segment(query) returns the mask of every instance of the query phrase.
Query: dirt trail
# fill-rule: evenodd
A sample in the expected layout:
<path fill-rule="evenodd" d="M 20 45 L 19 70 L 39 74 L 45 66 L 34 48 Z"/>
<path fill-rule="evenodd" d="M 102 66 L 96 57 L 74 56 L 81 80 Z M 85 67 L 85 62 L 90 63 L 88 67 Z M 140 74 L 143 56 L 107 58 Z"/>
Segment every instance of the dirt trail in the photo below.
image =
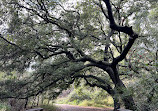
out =
<path fill-rule="evenodd" d="M 108 108 L 104 108 L 90 107 L 77 106 L 71 105 L 62 104 L 58 104 L 55 106 L 59 107 L 59 111 L 112 111 L 112 109 Z"/>

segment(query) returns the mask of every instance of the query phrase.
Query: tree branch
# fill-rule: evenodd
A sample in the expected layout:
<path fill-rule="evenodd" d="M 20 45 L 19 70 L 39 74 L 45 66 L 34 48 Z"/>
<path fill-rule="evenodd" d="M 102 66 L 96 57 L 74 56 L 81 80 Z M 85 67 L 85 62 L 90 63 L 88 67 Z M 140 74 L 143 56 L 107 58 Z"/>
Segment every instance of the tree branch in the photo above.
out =
<path fill-rule="evenodd" d="M 125 27 L 117 25 L 116 25 L 112 12 L 111 3 L 110 5 L 110 0 L 103 0 L 106 5 L 106 6 L 108 10 L 108 14 L 110 22 L 110 28 L 117 31 L 122 32 L 129 35 L 130 36 L 129 41 L 120 55 L 121 56 L 119 56 L 116 58 L 114 60 L 112 64 L 114 65 L 118 64 L 118 62 L 122 61 L 126 56 L 128 52 L 132 46 L 136 39 L 137 37 L 138 39 L 138 34 L 137 34 L 133 31 L 132 27 L 124 26 Z"/>
<path fill-rule="evenodd" d="M 106 5 L 106 6 L 108 10 L 108 14 L 110 22 L 110 28 L 117 31 L 121 32 L 125 32 L 124 33 L 129 35 L 129 36 L 137 38 L 138 37 L 137 33 L 136 35 L 132 29 L 132 27 L 124 26 L 125 27 L 117 25 L 116 25 L 112 12 L 111 3 L 110 5 L 110 0 L 103 0 Z"/>
<path fill-rule="evenodd" d="M 98 77 L 91 75 L 77 75 L 73 77 L 78 78 L 80 78 L 78 77 L 85 79 L 86 83 L 91 87 L 95 87 L 95 86 L 103 89 L 107 91 L 110 95 L 114 96 L 115 93 L 111 86 L 105 81 L 102 79 Z M 91 83 L 86 79 L 91 78 L 97 80 L 97 81 L 102 83 L 105 85 L 95 83 Z"/>
<path fill-rule="evenodd" d="M 35 53 L 41 57 L 43 59 L 47 59 L 53 56 L 62 54 L 67 53 L 65 51 L 55 52 L 54 53 L 47 56 L 42 55 L 39 51 L 35 50 L 34 53 Z"/>
<path fill-rule="evenodd" d="M 101 3 L 101 0 L 99 0 L 99 3 L 95 2 L 94 3 L 99 6 L 102 12 L 107 19 L 109 19 L 109 18 L 104 9 Z"/>
<path fill-rule="evenodd" d="M 137 38 L 129 38 L 129 41 L 120 55 L 121 56 L 119 56 L 114 59 L 112 64 L 118 64 L 118 62 L 122 61 L 126 56 L 132 46 L 136 39 Z M 136 36 L 137 36 L 137 35 L 136 34 Z"/>
<path fill-rule="evenodd" d="M 16 47 L 22 50 L 23 50 L 21 47 L 9 41 L 0 34 L 0 38 L 4 39 L 3 40 L 11 45 Z"/>

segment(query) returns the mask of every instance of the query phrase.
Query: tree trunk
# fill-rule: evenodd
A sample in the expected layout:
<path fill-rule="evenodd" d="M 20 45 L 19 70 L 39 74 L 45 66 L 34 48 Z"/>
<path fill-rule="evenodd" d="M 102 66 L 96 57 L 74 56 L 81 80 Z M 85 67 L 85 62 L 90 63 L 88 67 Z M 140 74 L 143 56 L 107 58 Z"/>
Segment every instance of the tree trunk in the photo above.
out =
<path fill-rule="evenodd" d="M 123 97 L 122 98 L 122 99 L 124 103 L 125 108 L 128 109 L 135 111 L 137 110 L 135 103 L 132 96 L 130 94 L 129 96 Z"/>
<path fill-rule="evenodd" d="M 120 105 L 118 97 L 114 96 L 113 98 L 114 102 L 114 110 L 112 111 L 118 111 L 116 110 L 120 109 Z"/>
<path fill-rule="evenodd" d="M 102 88 L 107 91 L 109 95 L 110 94 L 112 96 L 114 103 L 114 111 L 118 111 L 116 110 L 120 108 L 119 98 L 116 91 L 109 85 L 108 88 Z"/>
<path fill-rule="evenodd" d="M 102 69 L 105 70 L 109 75 L 115 86 L 116 91 L 114 92 L 117 92 L 113 95 L 115 95 L 114 97 L 118 96 L 119 95 L 123 102 L 126 109 L 131 109 L 129 110 L 137 111 L 137 109 L 132 96 L 127 90 L 127 89 L 121 80 L 119 76 L 118 69 L 117 69 L 115 64 L 110 67 Z M 116 108 L 119 109 L 116 107 L 119 107 L 119 102 L 118 102 L 119 100 L 114 98 L 114 106 L 116 110 Z"/>
<path fill-rule="evenodd" d="M 119 82 L 116 86 L 117 91 L 119 94 L 123 102 L 126 109 L 131 109 L 129 110 L 137 111 L 137 108 L 134 101 L 132 96 L 125 86 L 121 80 L 119 80 Z"/>
<path fill-rule="evenodd" d="M 47 105 L 49 105 L 50 101 L 48 98 Z"/>
<path fill-rule="evenodd" d="M 44 103 L 44 95 L 42 93 L 41 98 L 41 105 L 45 104 Z"/>
<path fill-rule="evenodd" d="M 27 108 L 28 102 L 28 98 L 26 98 L 26 100 L 24 108 Z"/>

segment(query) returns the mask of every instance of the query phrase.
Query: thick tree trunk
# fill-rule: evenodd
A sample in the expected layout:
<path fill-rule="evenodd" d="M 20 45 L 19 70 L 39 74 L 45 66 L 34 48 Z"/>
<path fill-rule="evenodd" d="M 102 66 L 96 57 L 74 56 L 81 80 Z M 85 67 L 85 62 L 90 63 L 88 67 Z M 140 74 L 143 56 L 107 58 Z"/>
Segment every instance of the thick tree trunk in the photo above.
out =
<path fill-rule="evenodd" d="M 132 96 L 125 86 L 121 80 L 118 81 L 120 82 L 116 85 L 116 89 L 120 96 L 123 102 L 126 109 L 131 109 L 129 110 L 137 111 L 137 108 L 134 101 Z"/>
<path fill-rule="evenodd" d="M 137 110 L 137 109 L 132 96 L 130 95 L 129 96 L 123 97 L 122 98 L 122 99 L 124 103 L 125 108 L 128 109 L 135 111 Z"/>
<path fill-rule="evenodd" d="M 120 79 L 118 72 L 118 68 L 117 70 L 116 65 L 112 65 L 112 66 L 107 68 L 107 67 L 103 69 L 109 74 L 109 75 L 115 86 L 116 92 L 115 96 L 116 95 L 119 95 L 122 100 L 124 103 L 125 108 L 128 109 L 135 111 L 137 111 L 137 109 L 134 101 L 132 95 L 128 94 L 131 93 L 127 91 L 127 89 L 123 83 Z M 114 105 L 115 109 L 119 109 L 117 108 L 119 105 L 118 99 L 115 99 L 114 97 Z M 118 96 L 117 98 L 119 98 Z"/>
<path fill-rule="evenodd" d="M 137 109 L 134 101 L 132 95 L 125 94 L 127 93 L 127 88 L 125 87 L 118 87 L 118 89 L 117 93 L 113 96 L 114 104 L 114 111 L 119 111 L 117 110 L 121 108 L 120 107 L 119 96 L 123 102 L 126 109 L 131 109 L 129 110 L 137 111 Z"/>
<path fill-rule="evenodd" d="M 119 98 L 116 91 L 113 89 L 112 90 L 112 86 L 111 88 L 109 84 L 108 88 L 102 88 L 107 91 L 109 95 L 110 94 L 112 96 L 114 103 L 114 111 L 118 111 L 116 110 L 120 108 Z"/>

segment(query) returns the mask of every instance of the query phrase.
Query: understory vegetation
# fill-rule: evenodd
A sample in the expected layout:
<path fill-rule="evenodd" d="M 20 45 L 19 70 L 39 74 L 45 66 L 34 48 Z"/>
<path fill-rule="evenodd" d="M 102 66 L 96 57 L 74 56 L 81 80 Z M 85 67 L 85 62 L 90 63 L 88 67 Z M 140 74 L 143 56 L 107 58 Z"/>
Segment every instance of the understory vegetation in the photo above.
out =
<path fill-rule="evenodd" d="M 103 90 L 96 87 L 97 88 L 92 88 L 84 86 L 80 86 L 76 88 L 70 92 L 71 93 L 66 95 L 68 96 L 64 97 L 60 97 L 55 100 L 55 103 L 60 104 L 68 104 L 72 105 L 87 106 L 102 107 L 113 107 L 113 100 L 111 96 L 107 94 L 107 92 Z"/>
<path fill-rule="evenodd" d="M 37 104 L 39 105 L 35 104 L 37 105 L 34 104 L 33 106 L 32 102 L 29 102 L 27 108 L 25 109 L 22 107 L 20 107 L 21 103 L 20 102 L 22 101 L 14 101 L 14 105 L 12 106 L 10 106 L 10 104 L 6 102 L 2 101 L 4 102 L 0 102 L 0 111 L 25 111 L 26 109 L 39 108 L 39 107 L 44 109 L 44 111 L 58 111 L 58 107 L 54 105 L 56 104 L 53 102 L 53 101 L 49 103 L 48 104 L 48 100 L 45 100 L 42 104 L 41 102 L 39 103 Z M 23 107 L 25 103 L 22 103 Z M 34 99 L 30 100 L 33 101 L 33 100 Z"/>
<path fill-rule="evenodd" d="M 0 111 L 10 111 L 10 107 L 5 103 L 0 102 Z"/>

